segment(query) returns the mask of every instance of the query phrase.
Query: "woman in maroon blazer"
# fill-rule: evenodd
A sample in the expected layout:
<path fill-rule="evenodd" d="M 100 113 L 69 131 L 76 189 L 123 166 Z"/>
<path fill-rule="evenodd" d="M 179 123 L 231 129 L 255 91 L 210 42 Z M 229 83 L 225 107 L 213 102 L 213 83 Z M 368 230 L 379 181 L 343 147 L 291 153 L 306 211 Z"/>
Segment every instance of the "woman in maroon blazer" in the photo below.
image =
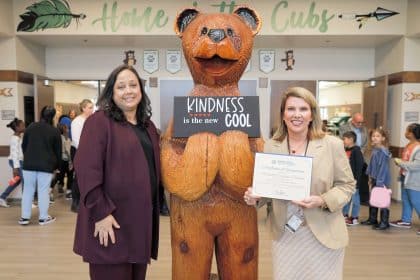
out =
<path fill-rule="evenodd" d="M 82 133 L 75 161 L 75 168 L 77 173 L 81 196 L 80 209 L 78 213 L 75 237 L 74 252 L 82 256 L 84 261 L 89 263 L 91 280 L 106 280 L 145 279 L 147 266 L 151 258 L 157 259 L 159 228 L 159 216 L 158 193 L 160 164 L 159 159 L 159 138 L 155 127 L 151 120 L 151 106 L 138 73 L 131 66 L 123 65 L 118 67 L 110 74 L 105 87 L 98 101 L 99 111 L 86 120 Z"/>

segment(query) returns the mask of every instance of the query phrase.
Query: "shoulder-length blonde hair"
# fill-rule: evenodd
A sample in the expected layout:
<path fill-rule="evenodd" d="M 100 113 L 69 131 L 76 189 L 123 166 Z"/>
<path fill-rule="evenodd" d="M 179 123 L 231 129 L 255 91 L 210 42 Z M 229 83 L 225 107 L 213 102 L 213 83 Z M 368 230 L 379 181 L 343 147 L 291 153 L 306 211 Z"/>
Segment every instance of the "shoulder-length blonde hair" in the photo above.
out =
<path fill-rule="evenodd" d="M 319 108 L 317 104 L 316 100 L 313 94 L 308 90 L 302 87 L 292 87 L 287 89 L 283 96 L 281 101 L 280 114 L 280 121 L 278 125 L 278 128 L 273 135 L 273 139 L 282 142 L 286 137 L 288 133 L 287 127 L 284 122 L 284 115 L 286 102 L 289 97 L 295 97 L 303 99 L 310 107 L 311 111 L 312 120 L 309 125 L 308 137 L 310 140 L 323 138 L 325 136 L 325 132 L 322 129 L 322 122 L 320 116 Z"/>

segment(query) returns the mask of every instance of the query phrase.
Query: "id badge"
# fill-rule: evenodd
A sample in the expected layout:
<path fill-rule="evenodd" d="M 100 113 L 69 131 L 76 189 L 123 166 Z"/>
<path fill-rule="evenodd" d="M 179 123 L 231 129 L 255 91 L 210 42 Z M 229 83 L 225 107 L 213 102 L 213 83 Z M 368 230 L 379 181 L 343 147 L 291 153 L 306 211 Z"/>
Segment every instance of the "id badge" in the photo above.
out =
<path fill-rule="evenodd" d="M 303 222 L 303 220 L 296 215 L 294 215 L 296 214 L 292 215 L 288 221 L 285 226 L 286 229 L 293 233 L 295 233 L 302 224 Z"/>

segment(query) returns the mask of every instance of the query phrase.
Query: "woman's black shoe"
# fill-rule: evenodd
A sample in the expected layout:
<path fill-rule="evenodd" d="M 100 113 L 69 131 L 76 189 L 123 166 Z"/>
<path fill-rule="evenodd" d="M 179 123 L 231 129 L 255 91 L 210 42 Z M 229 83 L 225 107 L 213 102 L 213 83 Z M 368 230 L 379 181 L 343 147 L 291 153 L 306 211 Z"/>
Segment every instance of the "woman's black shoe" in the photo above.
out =
<path fill-rule="evenodd" d="M 372 227 L 373 229 L 378 230 L 385 230 L 389 228 L 391 226 L 388 224 L 384 223 L 380 223 L 377 225 Z"/>
<path fill-rule="evenodd" d="M 377 226 L 378 224 L 378 222 L 377 221 L 373 221 L 369 219 L 361 222 L 362 225 L 366 225 Z"/>

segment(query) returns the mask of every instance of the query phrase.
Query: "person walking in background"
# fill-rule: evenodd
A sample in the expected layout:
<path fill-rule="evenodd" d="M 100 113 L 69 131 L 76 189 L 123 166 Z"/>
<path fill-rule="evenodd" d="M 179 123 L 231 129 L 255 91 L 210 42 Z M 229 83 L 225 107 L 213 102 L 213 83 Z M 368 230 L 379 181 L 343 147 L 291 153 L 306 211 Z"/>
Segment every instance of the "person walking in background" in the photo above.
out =
<path fill-rule="evenodd" d="M 363 155 L 359 146 L 355 145 L 357 135 L 352 131 L 348 131 L 343 134 L 343 140 L 346 153 L 347 157 L 348 157 L 353 175 L 356 182 L 356 188 L 355 192 L 352 197 L 351 201 L 343 208 L 343 214 L 346 219 L 346 224 L 350 226 L 359 224 L 360 201 L 359 190 L 359 186 L 362 174 L 363 169 L 364 161 Z M 348 216 L 349 212 L 351 206 L 351 214 L 352 215 Z"/>
<path fill-rule="evenodd" d="M 245 202 L 249 205 L 262 205 L 269 200 L 273 202 L 268 218 L 271 224 L 274 279 L 286 279 L 290 280 L 313 279 L 333 280 L 342 279 L 345 248 L 348 243 L 348 233 L 342 214 L 342 208 L 350 199 L 354 191 L 355 183 L 349 163 L 343 148 L 343 141 L 333 136 L 327 135 L 322 130 L 319 108 L 312 93 L 306 89 L 298 87 L 288 88 L 284 94 L 281 102 L 279 127 L 272 139 L 266 142 L 264 148 L 264 153 L 271 153 L 298 156 L 307 156 L 313 158 L 310 196 L 298 201 L 293 201 L 274 199 L 263 199 L 252 194 L 251 187 L 246 191 L 244 196 Z M 299 221 L 300 225 L 293 226 L 294 230 L 285 230 L 293 225 L 295 221 Z"/>
<path fill-rule="evenodd" d="M 364 153 L 366 148 L 367 148 L 368 142 L 368 133 L 367 129 L 364 125 L 364 119 L 363 115 L 359 112 L 355 112 L 352 116 L 349 122 L 340 126 L 339 130 L 339 134 L 342 139 L 344 133 L 348 131 L 352 131 L 357 135 L 355 144 L 361 148 L 362 152 L 363 153 Z"/>
<path fill-rule="evenodd" d="M 30 223 L 32 202 L 36 188 L 38 195 L 39 219 L 39 225 L 45 225 L 54 222 L 56 218 L 48 214 L 49 206 L 49 189 L 53 174 L 60 164 L 62 148 L 61 145 L 61 138 L 59 130 L 53 126 L 53 120 L 57 110 L 50 106 L 44 106 L 41 111 L 40 121 L 32 124 L 26 130 L 22 142 L 22 149 L 24 157 L 23 164 L 23 175 L 25 183 L 22 198 L 22 206 L 21 217 L 18 223 L 22 225 L 27 225 Z"/>
<path fill-rule="evenodd" d="M 369 177 L 370 185 L 371 189 L 376 186 L 390 188 L 391 178 L 389 166 L 389 160 L 391 155 L 388 149 L 388 136 L 383 128 L 379 127 L 372 130 L 370 134 L 371 144 L 373 148 L 370 161 L 366 173 Z M 390 210 L 386 208 L 380 209 L 380 224 L 377 219 L 378 212 L 378 208 L 369 206 L 369 218 L 361 223 L 364 225 L 370 225 L 377 230 L 384 230 L 389 228 L 389 220 Z"/>
<path fill-rule="evenodd" d="M 94 110 L 94 105 L 92 101 L 87 99 L 85 99 L 79 104 L 80 108 L 81 114 L 74 118 L 74 119 L 71 123 L 72 138 L 71 151 L 71 161 L 75 162 L 74 161 L 74 157 L 75 157 L 83 127 L 86 120 L 89 116 L 91 116 Z M 77 213 L 79 208 L 80 195 L 77 178 L 77 173 L 74 173 L 74 178 L 72 186 L 72 195 L 71 193 L 72 198 L 71 211 Z"/>
<path fill-rule="evenodd" d="M 145 279 L 147 266 L 151 258 L 157 259 L 159 231 L 159 189 L 160 159 L 159 136 L 155 126 L 150 119 L 151 115 L 150 101 L 144 90 L 144 86 L 136 70 L 128 65 L 122 65 L 113 70 L 98 101 L 99 110 L 85 122 L 74 164 L 79 182 L 81 197 L 77 221 L 74 245 L 74 252 L 82 256 L 84 261 L 89 263 L 90 279 L 95 280 L 140 280 Z"/>
<path fill-rule="evenodd" d="M 367 152 L 368 144 L 368 131 L 364 123 L 364 116 L 359 112 L 355 112 L 352 116 L 350 120 L 345 124 L 339 127 L 339 134 L 341 138 L 343 138 L 343 134 L 348 131 L 353 131 L 356 135 L 356 140 L 355 145 L 359 146 L 363 154 L 365 163 L 364 162 L 363 168 L 362 175 L 360 179 L 357 183 L 359 195 L 360 200 L 362 204 L 368 205 L 369 199 L 369 190 L 368 177 L 366 174 L 367 164 L 369 160 L 368 156 L 366 156 Z"/>
<path fill-rule="evenodd" d="M 402 169 L 401 184 L 404 191 L 402 220 L 390 224 L 393 226 L 401 227 L 405 226 L 407 229 L 411 224 L 411 214 L 413 207 L 420 218 L 420 124 L 416 123 L 408 126 L 405 135 L 410 142 L 406 147 L 403 153 L 403 159 L 395 159 L 396 164 Z M 420 234 L 420 229 L 417 229 L 417 234 Z M 403 220 L 405 216 L 407 220 Z M 409 155 L 407 160 L 407 154 Z"/>
<path fill-rule="evenodd" d="M 25 125 L 24 121 L 17 118 L 15 118 L 6 126 L 12 129 L 14 133 L 11 137 L 10 142 L 10 154 L 8 158 L 9 164 L 12 169 L 12 178 L 10 181 L 11 184 L 8 185 L 4 191 L 0 196 L 0 207 L 10 207 L 6 200 L 7 198 L 15 189 L 21 182 L 23 188 L 23 176 L 22 172 L 23 158 L 23 154 L 21 146 L 22 140 L 22 134 L 25 129 Z"/>
<path fill-rule="evenodd" d="M 73 166 L 70 153 L 71 149 L 71 141 L 68 135 L 68 130 L 67 126 L 62 124 L 58 124 L 57 127 L 60 130 L 62 143 L 62 152 L 61 163 L 59 169 L 59 173 L 57 173 L 57 180 L 59 192 L 62 193 L 64 188 L 64 180 L 67 176 L 67 185 L 66 183 L 67 190 L 70 190 L 73 183 Z"/>

